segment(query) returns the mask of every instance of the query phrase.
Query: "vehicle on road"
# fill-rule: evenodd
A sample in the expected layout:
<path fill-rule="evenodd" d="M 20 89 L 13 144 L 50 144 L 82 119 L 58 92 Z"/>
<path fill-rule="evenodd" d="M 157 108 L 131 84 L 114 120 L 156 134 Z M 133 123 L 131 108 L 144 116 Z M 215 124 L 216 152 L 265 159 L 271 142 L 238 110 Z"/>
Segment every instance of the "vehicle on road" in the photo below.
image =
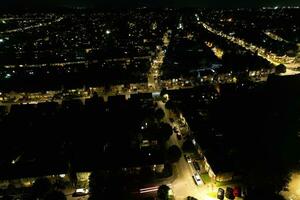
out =
<path fill-rule="evenodd" d="M 224 198 L 224 193 L 225 193 L 224 189 L 220 188 L 218 188 L 217 197 L 217 199 L 223 200 Z"/>
<path fill-rule="evenodd" d="M 87 195 L 89 192 L 89 190 L 85 188 L 79 188 L 77 189 L 76 189 L 74 193 L 73 192 L 72 197 L 76 197 L 83 196 Z"/>
<path fill-rule="evenodd" d="M 188 195 L 187 200 L 197 200 L 197 198 L 190 196 L 189 197 Z"/>
<path fill-rule="evenodd" d="M 193 176 L 193 178 L 196 184 L 199 185 L 203 184 L 203 180 L 202 182 L 200 175 L 197 173 L 196 172 Z"/>
<path fill-rule="evenodd" d="M 186 155 L 184 155 L 185 158 L 188 163 L 192 163 L 192 158 L 191 160 L 190 156 Z"/>
<path fill-rule="evenodd" d="M 235 186 L 233 189 L 233 193 L 235 197 L 241 197 L 241 188 L 239 186 Z"/>
<path fill-rule="evenodd" d="M 233 193 L 233 189 L 231 187 L 227 187 L 226 189 L 225 196 L 227 199 L 233 200 L 235 197 Z"/>
<path fill-rule="evenodd" d="M 200 172 L 201 169 L 199 163 L 195 161 L 194 160 L 193 165 L 196 171 Z"/>

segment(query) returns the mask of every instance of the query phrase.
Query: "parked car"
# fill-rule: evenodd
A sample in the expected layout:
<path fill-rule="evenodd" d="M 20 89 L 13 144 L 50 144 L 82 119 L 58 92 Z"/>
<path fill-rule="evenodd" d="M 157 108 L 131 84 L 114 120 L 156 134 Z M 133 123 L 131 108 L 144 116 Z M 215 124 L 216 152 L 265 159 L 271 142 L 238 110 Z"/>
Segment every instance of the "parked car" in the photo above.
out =
<path fill-rule="evenodd" d="M 198 199 L 191 196 L 189 196 L 188 195 L 187 200 L 196 200 Z"/>
<path fill-rule="evenodd" d="M 196 172 L 193 176 L 193 178 L 196 184 L 199 185 L 203 184 L 203 180 L 202 182 L 200 175 L 197 173 Z"/>
<path fill-rule="evenodd" d="M 224 193 L 225 193 L 224 189 L 220 188 L 218 188 L 217 197 L 217 199 L 223 200 L 224 198 Z"/>
<path fill-rule="evenodd" d="M 233 190 L 233 193 L 235 197 L 241 197 L 241 188 L 239 186 L 235 186 Z"/>
<path fill-rule="evenodd" d="M 191 156 L 185 155 L 184 155 L 185 158 L 188 163 L 192 163 L 192 161 L 190 157 Z"/>
<path fill-rule="evenodd" d="M 193 167 L 194 165 L 195 170 L 200 171 L 201 169 L 198 163 L 199 162 L 193 162 Z"/>
<path fill-rule="evenodd" d="M 77 189 L 76 189 L 74 193 L 73 192 L 72 197 L 76 197 L 83 196 L 87 195 L 89 192 L 89 190 L 85 188 L 79 188 Z"/>
<path fill-rule="evenodd" d="M 231 187 L 227 187 L 226 189 L 225 196 L 226 198 L 231 200 L 235 198 L 234 194 L 233 193 L 233 189 Z"/>

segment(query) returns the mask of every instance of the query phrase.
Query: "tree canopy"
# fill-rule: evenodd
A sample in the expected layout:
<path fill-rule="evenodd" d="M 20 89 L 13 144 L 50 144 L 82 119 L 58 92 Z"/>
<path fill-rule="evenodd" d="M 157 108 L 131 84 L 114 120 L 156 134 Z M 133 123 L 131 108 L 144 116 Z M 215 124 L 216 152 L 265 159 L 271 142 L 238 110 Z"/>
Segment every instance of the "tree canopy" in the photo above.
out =
<path fill-rule="evenodd" d="M 157 195 L 158 199 L 161 200 L 168 200 L 169 198 L 169 193 L 170 187 L 166 185 L 162 185 L 158 188 Z"/>
<path fill-rule="evenodd" d="M 172 127 L 169 124 L 165 123 L 161 123 L 160 126 L 159 132 L 158 139 L 164 142 L 166 141 L 170 138 L 173 133 Z"/>
<path fill-rule="evenodd" d="M 172 162 L 177 162 L 180 158 L 182 154 L 182 153 L 179 147 L 175 145 L 171 145 L 173 146 L 169 147 L 167 154 L 168 158 L 169 161 Z"/>
<path fill-rule="evenodd" d="M 38 178 L 34 183 L 32 187 L 32 192 L 34 197 L 37 198 L 44 198 L 47 193 L 52 189 L 52 186 L 50 180 L 46 178 Z"/>
<path fill-rule="evenodd" d="M 63 192 L 59 191 L 52 191 L 48 193 L 47 194 L 44 199 L 45 200 L 67 200 Z"/>

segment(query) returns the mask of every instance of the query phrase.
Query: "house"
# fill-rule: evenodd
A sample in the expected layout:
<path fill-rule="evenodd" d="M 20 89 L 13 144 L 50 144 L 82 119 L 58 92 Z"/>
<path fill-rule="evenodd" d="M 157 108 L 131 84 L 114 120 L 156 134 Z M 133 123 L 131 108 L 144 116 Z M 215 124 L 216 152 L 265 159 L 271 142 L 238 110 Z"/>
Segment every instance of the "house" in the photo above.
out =
<path fill-rule="evenodd" d="M 153 99 L 152 93 L 138 93 L 136 94 L 132 94 L 130 95 L 130 99 L 132 102 L 139 103 L 149 104 L 150 103 L 154 100 Z"/>
<path fill-rule="evenodd" d="M 204 156 L 204 166 L 210 177 L 215 181 L 222 182 L 229 181 L 233 180 L 234 174 L 234 168 L 232 158 L 225 154 L 227 153 L 225 152 L 220 149 L 213 149 L 213 148 L 206 151 L 205 152 L 203 158 Z"/>

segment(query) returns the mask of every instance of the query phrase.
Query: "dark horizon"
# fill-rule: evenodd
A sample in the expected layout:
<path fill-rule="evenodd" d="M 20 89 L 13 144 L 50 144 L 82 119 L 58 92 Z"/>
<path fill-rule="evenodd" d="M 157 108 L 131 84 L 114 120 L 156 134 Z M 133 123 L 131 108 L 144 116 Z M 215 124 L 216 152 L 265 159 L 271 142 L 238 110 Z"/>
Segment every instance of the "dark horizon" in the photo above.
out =
<path fill-rule="evenodd" d="M 187 7 L 198 8 L 255 8 L 271 6 L 277 6 L 281 7 L 288 6 L 300 6 L 300 0 L 268 0 L 263 2 L 259 2 L 258 0 L 251 1 L 231 0 L 224 1 L 218 0 L 207 0 L 203 1 L 191 0 L 184 1 L 180 0 L 153 0 L 155 1 L 147 0 L 130 0 L 126 1 L 118 0 L 76 0 L 78 1 L 70 0 L 64 0 L 60 1 L 56 0 L 44 0 L 46 1 L 34 0 L 23 1 L 17 0 L 3 0 L 1 7 L 4 8 L 16 9 L 21 8 L 33 9 L 44 8 L 69 7 L 75 7 L 98 8 L 126 8 L 145 7 L 164 8 L 168 7 L 173 8 L 183 8 Z"/>

